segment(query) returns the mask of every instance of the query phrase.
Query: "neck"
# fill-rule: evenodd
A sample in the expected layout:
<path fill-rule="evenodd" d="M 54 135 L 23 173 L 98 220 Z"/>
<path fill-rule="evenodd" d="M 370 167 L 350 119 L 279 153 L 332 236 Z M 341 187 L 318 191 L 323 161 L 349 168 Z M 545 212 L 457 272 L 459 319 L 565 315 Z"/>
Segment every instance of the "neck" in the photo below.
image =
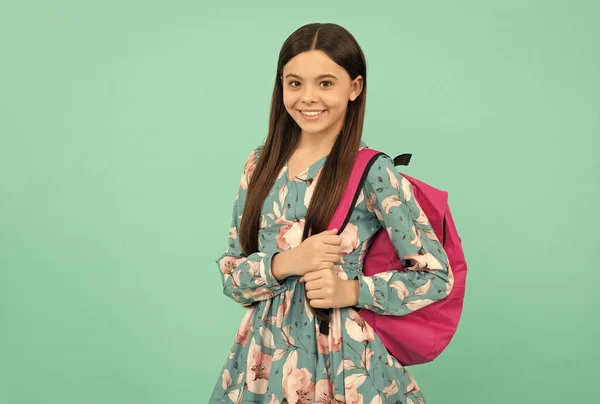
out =
<path fill-rule="evenodd" d="M 307 133 L 303 130 L 301 131 L 300 138 L 296 149 L 301 149 L 313 154 L 328 154 L 333 147 L 338 136 L 341 132 L 344 122 L 344 118 L 342 117 L 323 132 L 313 133 Z"/>
<path fill-rule="evenodd" d="M 328 154 L 333 147 L 337 138 L 338 133 L 333 134 L 311 133 L 306 133 L 302 130 L 300 137 L 297 147 L 297 149 L 305 150 L 310 153 L 321 154 Z"/>

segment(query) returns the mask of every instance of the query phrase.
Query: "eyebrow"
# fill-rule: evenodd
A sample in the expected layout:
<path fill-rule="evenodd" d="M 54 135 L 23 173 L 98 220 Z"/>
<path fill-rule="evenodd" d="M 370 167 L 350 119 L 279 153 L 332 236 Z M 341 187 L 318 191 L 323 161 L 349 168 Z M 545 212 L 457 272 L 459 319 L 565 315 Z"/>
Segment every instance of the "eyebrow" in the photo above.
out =
<path fill-rule="evenodd" d="M 320 79 L 324 78 L 329 77 L 333 78 L 337 80 L 337 77 L 332 74 L 324 74 L 316 77 L 317 80 Z M 292 76 L 293 76 L 299 79 L 301 79 L 303 78 L 295 74 L 290 73 L 285 76 L 285 78 Z"/>

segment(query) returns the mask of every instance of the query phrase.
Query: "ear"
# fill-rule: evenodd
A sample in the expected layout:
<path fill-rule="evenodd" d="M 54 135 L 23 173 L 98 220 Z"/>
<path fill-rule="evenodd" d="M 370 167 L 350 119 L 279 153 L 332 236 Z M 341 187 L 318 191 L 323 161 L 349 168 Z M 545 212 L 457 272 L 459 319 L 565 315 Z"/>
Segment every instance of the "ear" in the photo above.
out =
<path fill-rule="evenodd" d="M 360 74 L 356 79 L 354 79 L 351 85 L 351 91 L 349 97 L 349 101 L 353 101 L 359 96 L 362 91 L 363 85 L 363 78 Z"/>

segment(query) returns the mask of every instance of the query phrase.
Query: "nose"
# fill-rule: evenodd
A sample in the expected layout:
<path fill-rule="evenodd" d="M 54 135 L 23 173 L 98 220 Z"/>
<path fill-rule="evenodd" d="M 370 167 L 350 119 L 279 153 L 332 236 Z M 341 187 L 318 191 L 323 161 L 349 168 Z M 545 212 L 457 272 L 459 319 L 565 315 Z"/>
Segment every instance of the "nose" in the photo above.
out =
<path fill-rule="evenodd" d="M 317 91 L 313 89 L 312 85 L 307 85 L 304 93 L 302 99 L 305 103 L 314 103 L 317 97 Z"/>

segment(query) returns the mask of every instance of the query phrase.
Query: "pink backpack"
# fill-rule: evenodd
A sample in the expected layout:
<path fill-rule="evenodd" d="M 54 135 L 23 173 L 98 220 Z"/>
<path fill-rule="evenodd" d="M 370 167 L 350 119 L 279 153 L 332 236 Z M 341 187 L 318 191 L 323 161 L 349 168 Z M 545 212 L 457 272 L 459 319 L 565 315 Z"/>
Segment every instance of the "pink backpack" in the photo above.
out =
<path fill-rule="evenodd" d="M 359 309 L 359 313 L 374 330 L 388 350 L 402 365 L 406 366 L 426 363 L 436 358 L 448 346 L 456 331 L 462 310 L 465 291 L 467 267 L 460 240 L 448 206 L 448 193 L 433 187 L 412 177 L 402 174 L 413 186 L 413 194 L 428 218 L 448 257 L 454 278 L 454 286 L 449 295 L 438 301 L 406 315 L 380 315 L 366 309 Z M 382 152 L 364 147 L 358 154 L 346 189 L 342 199 L 335 212 L 328 229 L 338 228 L 340 235 L 349 220 L 351 211 L 360 193 L 369 169 Z M 374 237 L 363 263 L 363 273 L 368 276 L 391 270 L 404 271 L 404 266 L 383 226 Z M 394 159 L 395 165 L 408 165 L 411 155 L 403 154 Z"/>

